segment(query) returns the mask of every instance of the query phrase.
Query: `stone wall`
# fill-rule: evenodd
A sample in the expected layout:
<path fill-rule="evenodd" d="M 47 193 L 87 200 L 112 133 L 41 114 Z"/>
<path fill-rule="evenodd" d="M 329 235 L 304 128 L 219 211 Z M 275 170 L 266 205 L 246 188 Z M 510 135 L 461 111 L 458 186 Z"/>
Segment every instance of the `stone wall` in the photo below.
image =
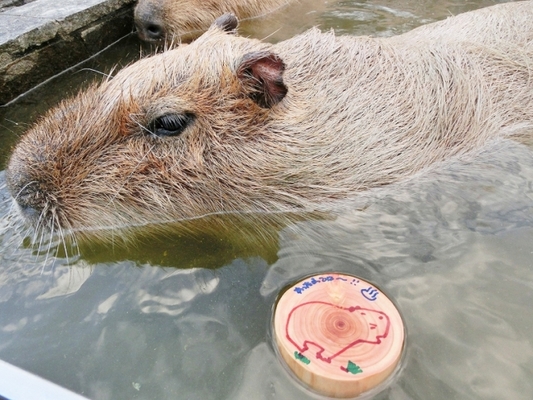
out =
<path fill-rule="evenodd" d="M 0 105 L 5 104 L 35 86 L 58 73 L 88 58 L 107 46 L 133 31 L 133 0 L 0 0 Z"/>

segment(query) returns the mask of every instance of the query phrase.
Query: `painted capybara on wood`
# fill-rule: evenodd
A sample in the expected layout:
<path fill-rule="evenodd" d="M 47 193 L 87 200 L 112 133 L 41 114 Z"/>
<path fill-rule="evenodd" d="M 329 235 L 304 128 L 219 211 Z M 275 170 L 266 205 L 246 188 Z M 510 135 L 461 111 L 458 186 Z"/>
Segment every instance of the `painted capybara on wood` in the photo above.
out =
<path fill-rule="evenodd" d="M 218 0 L 139 0 L 134 11 L 135 23 L 139 37 L 143 40 L 148 41 L 172 40 L 173 38 L 182 39 L 194 38 L 207 30 L 214 20 L 221 15 L 227 13 L 232 13 L 240 19 L 254 18 L 266 14 L 297 0 L 228 0 L 224 1 Z"/>
<path fill-rule="evenodd" d="M 503 4 L 464 14 L 392 38 L 342 37 L 314 30 L 275 45 L 232 35 L 238 21 L 229 14 L 218 19 L 211 29 L 192 44 L 138 61 L 107 81 L 84 92 L 53 109 L 20 140 L 10 160 L 7 173 L 8 186 L 23 216 L 36 226 L 53 229 L 92 230 L 192 218 L 208 214 L 226 212 L 276 212 L 327 209 L 337 200 L 349 198 L 359 192 L 399 181 L 440 162 L 475 150 L 497 137 L 522 138 L 532 134 L 533 120 L 533 1 Z"/>
<path fill-rule="evenodd" d="M 301 304 L 293 309 L 289 314 L 286 326 L 287 340 L 292 343 L 299 353 L 315 360 L 319 360 L 326 363 L 331 363 L 336 357 L 358 345 L 378 345 L 389 335 L 390 325 L 390 320 L 386 313 L 357 305 L 346 307 L 341 307 L 336 304 L 317 301 L 312 301 Z M 328 336 L 328 330 L 317 332 L 313 338 L 308 337 L 309 332 L 297 328 L 304 326 L 314 326 L 312 319 L 323 318 L 324 325 L 328 325 L 327 317 L 332 321 L 340 323 L 344 329 L 339 329 L 342 334 Z M 331 336 L 335 336 L 335 340 L 331 340 Z"/>

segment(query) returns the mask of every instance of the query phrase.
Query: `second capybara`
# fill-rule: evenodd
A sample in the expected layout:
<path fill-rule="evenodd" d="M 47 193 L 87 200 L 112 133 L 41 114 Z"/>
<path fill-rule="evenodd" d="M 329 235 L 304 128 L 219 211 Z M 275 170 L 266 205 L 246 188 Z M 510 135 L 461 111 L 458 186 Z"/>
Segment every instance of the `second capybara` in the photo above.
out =
<path fill-rule="evenodd" d="M 533 0 L 503 4 L 463 14 L 392 38 L 340 37 L 313 29 L 301 35 L 274 45 L 236 35 L 237 19 L 232 15 L 221 16 L 205 34 L 189 45 L 140 60 L 99 85 L 94 86 L 54 108 L 22 137 L 12 154 L 6 173 L 8 186 L 20 214 L 38 229 L 84 231 L 193 218 L 220 213 L 271 213 L 322 210 L 366 190 L 403 180 L 449 159 L 470 153 L 496 138 L 529 138 L 533 128 Z"/>
<path fill-rule="evenodd" d="M 195 37 L 206 31 L 215 19 L 224 13 L 232 13 L 240 19 L 252 18 L 267 14 L 296 0 L 170 0 L 138 0 L 134 12 L 135 23 L 139 37 L 143 40 L 150 42 L 157 42 L 163 40 L 171 41 L 175 39 L 181 40 Z"/>

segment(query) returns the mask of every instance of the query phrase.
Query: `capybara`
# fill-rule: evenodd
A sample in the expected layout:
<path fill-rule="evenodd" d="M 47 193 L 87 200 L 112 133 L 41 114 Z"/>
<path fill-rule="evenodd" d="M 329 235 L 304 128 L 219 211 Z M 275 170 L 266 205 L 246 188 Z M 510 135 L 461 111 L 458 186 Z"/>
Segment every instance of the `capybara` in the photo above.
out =
<path fill-rule="evenodd" d="M 214 20 L 221 15 L 227 13 L 232 13 L 240 19 L 252 18 L 267 14 L 296 0 L 139 0 L 134 11 L 135 23 L 139 37 L 143 40 L 150 42 L 166 40 L 194 38 L 207 30 Z"/>
<path fill-rule="evenodd" d="M 340 37 L 314 29 L 275 45 L 234 35 L 238 20 L 232 15 L 221 16 L 206 33 L 191 44 L 137 61 L 106 81 L 55 107 L 22 137 L 11 157 L 6 174 L 9 189 L 22 215 L 39 229 L 86 231 L 192 218 L 220 213 L 269 213 L 326 210 L 362 191 L 400 181 L 448 159 L 472 152 L 495 138 L 527 138 L 533 130 L 533 0 L 498 5 L 453 17 L 392 38 Z"/>
<path fill-rule="evenodd" d="M 242 22 L 241 27 L 245 34 L 249 34 L 256 38 L 267 38 L 269 42 L 275 42 L 302 32 L 304 28 L 318 24 L 317 16 L 338 9 L 331 7 L 339 0 L 138 0 L 134 14 L 138 35 L 143 41 L 159 44 L 165 41 L 167 45 L 175 45 L 176 43 L 187 42 L 198 37 L 210 27 L 215 18 L 225 13 L 233 13 Z M 416 18 L 408 11 L 423 8 L 428 15 L 434 12 L 440 15 L 458 13 L 458 9 L 465 11 L 472 6 L 465 2 L 454 1 L 442 2 L 431 0 L 368 0 L 351 6 L 357 19 L 353 20 L 353 28 L 366 26 L 370 18 L 397 18 L 401 15 L 405 23 L 411 18 Z M 477 4 L 491 5 L 495 0 L 477 0 Z M 345 9 L 341 2 L 340 8 Z"/>

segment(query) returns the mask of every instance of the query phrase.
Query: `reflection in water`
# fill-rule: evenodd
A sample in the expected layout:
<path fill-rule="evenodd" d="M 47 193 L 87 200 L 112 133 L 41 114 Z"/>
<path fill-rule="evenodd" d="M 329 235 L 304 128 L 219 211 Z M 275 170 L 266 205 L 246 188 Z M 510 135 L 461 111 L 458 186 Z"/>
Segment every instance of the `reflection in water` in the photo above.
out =
<path fill-rule="evenodd" d="M 133 259 L 140 263 L 181 268 L 218 268 L 237 258 L 260 257 L 271 263 L 276 260 L 278 248 L 278 233 L 285 226 L 298 221 L 328 217 L 317 213 L 290 214 L 286 213 L 274 214 L 245 214 L 241 215 L 228 213 L 165 224 L 157 224 L 135 228 L 111 230 L 106 232 L 96 231 L 96 238 L 89 233 L 68 250 L 75 253 L 79 252 L 84 259 L 92 264 L 118 261 L 125 259 Z M 63 249 L 58 247 L 60 254 Z"/>
<path fill-rule="evenodd" d="M 530 149 L 510 142 L 500 142 L 472 161 L 450 165 L 445 171 L 432 173 L 394 189 L 376 193 L 375 202 L 363 212 L 349 212 L 334 221 L 320 221 L 307 224 L 296 240 L 294 235 L 284 232 L 278 260 L 267 273 L 261 291 L 266 297 L 276 293 L 280 288 L 304 275 L 307 269 L 316 272 L 333 270 L 357 274 L 383 288 L 397 303 L 404 316 L 408 332 L 408 349 L 404 369 L 396 382 L 410 398 L 526 398 L 533 393 L 532 369 L 533 357 L 531 326 L 533 319 L 528 307 L 533 299 L 533 275 L 530 245 L 533 238 L 533 159 Z"/>
<path fill-rule="evenodd" d="M 533 338 L 531 244 L 533 237 L 533 155 L 530 148 L 502 140 L 470 160 L 456 161 L 408 182 L 367 193 L 344 207 L 336 218 L 306 219 L 285 225 L 251 216 L 221 216 L 154 230 L 150 226 L 133 233 L 125 241 L 118 230 L 109 241 L 80 241 L 79 248 L 52 247 L 50 255 L 23 241 L 24 231 L 14 229 L 8 216 L 11 205 L 4 187 L 0 187 L 0 358 L 95 399 L 298 399 L 317 398 L 293 381 L 274 354 L 269 328 L 271 310 L 280 289 L 305 275 L 332 270 L 358 275 L 378 285 L 396 302 L 405 319 L 408 335 L 407 351 L 401 372 L 377 399 L 529 399 L 533 394 Z M 296 29 L 319 22 L 324 30 L 333 27 L 344 33 L 390 35 L 447 15 L 495 2 L 491 1 L 376 1 L 331 1 L 315 13 L 306 13 L 289 27 Z"/>

